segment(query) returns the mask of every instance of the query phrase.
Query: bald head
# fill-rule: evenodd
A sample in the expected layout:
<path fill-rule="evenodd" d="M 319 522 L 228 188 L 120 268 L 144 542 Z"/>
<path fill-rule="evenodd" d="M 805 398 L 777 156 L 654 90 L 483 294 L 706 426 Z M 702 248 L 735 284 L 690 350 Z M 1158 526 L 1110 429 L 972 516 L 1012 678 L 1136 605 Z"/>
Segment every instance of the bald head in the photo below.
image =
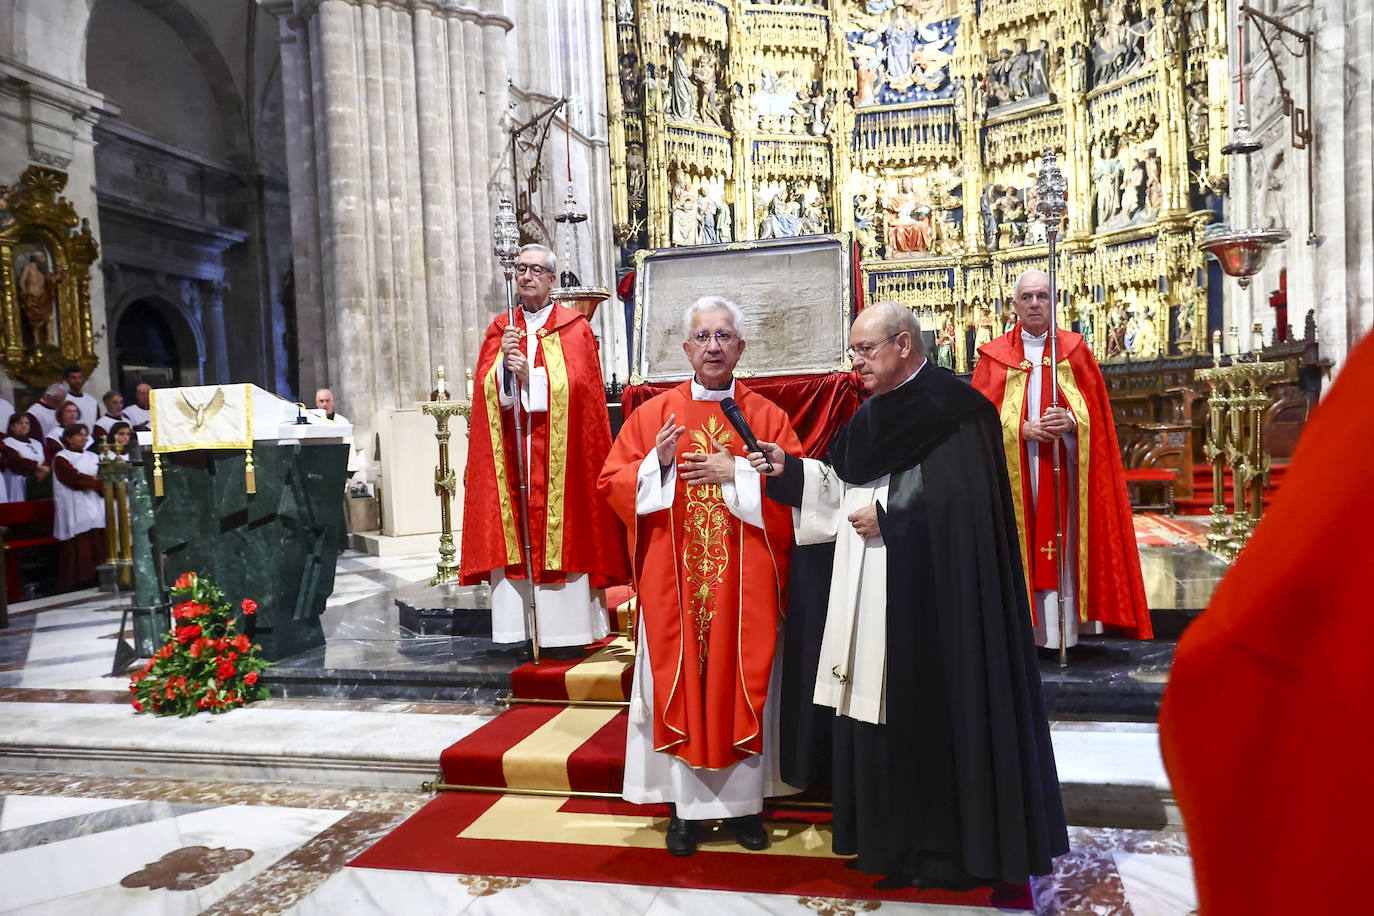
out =
<path fill-rule="evenodd" d="M 332 391 L 326 387 L 318 390 L 315 396 L 315 404 L 318 409 L 323 410 L 327 417 L 332 418 L 335 412 L 335 399 Z"/>
<path fill-rule="evenodd" d="M 897 302 L 881 302 L 863 310 L 850 329 L 850 353 L 855 369 L 870 394 L 882 394 L 894 389 L 912 375 L 924 360 L 924 347 L 919 323 L 910 310 Z"/>

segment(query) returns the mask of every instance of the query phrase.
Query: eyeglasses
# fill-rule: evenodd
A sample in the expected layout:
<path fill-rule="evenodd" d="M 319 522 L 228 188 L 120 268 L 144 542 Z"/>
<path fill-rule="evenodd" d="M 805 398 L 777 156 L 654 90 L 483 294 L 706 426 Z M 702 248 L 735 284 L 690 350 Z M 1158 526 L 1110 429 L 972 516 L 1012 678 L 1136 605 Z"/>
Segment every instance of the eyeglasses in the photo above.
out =
<path fill-rule="evenodd" d="M 904 332 L 898 332 L 872 344 L 862 344 L 855 346 L 851 346 L 846 350 L 848 357 L 852 360 L 857 356 L 861 356 L 866 360 L 870 359 L 882 345 L 898 336 Z"/>
<path fill-rule="evenodd" d="M 712 340 L 724 348 L 739 338 L 738 335 L 732 332 L 724 331 L 718 331 L 713 334 L 705 331 L 700 331 L 695 334 L 690 336 L 689 340 L 699 346 L 704 347 L 708 346 Z"/>
<path fill-rule="evenodd" d="M 551 274 L 554 272 L 543 266 L 535 264 L 522 264 L 515 264 L 514 270 L 514 274 L 520 276 L 530 272 L 536 278 L 540 277 L 546 274 Z"/>

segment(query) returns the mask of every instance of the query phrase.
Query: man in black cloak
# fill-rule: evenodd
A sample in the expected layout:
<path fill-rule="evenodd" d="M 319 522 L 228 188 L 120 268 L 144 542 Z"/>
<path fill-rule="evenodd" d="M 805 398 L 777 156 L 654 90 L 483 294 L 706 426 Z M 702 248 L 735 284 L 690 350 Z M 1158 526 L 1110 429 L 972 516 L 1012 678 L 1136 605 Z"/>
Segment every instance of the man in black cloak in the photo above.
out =
<path fill-rule="evenodd" d="M 830 714 L 834 852 L 857 855 L 855 868 L 887 877 L 885 884 L 966 888 L 999 882 L 1018 883 L 1052 870 L 1052 858 L 1068 850 L 1065 821 L 1039 679 L 998 414 L 987 398 L 925 358 L 919 325 L 907 308 L 884 302 L 863 312 L 851 328 L 851 357 L 871 396 L 832 440 L 826 462 L 795 458 L 767 442 L 749 460 L 763 474 L 765 454 L 775 467 L 767 494 L 794 507 L 798 544 L 836 542 L 821 645 L 794 654 L 815 666 L 784 681 L 784 689 L 805 692 L 784 698 L 783 716 L 818 707 Z M 783 761 L 785 779 L 795 785 L 825 774 L 802 748 L 798 762 Z M 815 605 L 824 589 L 794 594 L 787 625 L 793 627 L 798 603 Z"/>

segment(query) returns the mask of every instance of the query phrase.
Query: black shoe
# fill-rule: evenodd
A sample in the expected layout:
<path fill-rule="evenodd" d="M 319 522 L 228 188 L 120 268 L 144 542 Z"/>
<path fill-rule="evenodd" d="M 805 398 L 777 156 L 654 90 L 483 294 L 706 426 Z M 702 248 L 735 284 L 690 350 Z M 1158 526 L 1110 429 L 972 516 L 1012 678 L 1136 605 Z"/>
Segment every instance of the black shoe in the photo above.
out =
<path fill-rule="evenodd" d="M 697 821 L 681 819 L 675 815 L 671 817 L 666 836 L 666 847 L 672 855 L 682 857 L 689 856 L 696 852 L 699 839 L 699 825 Z"/>
<path fill-rule="evenodd" d="M 769 846 L 769 839 L 759 814 L 754 814 L 729 819 L 727 822 L 732 829 L 737 843 L 742 847 L 749 850 L 763 850 Z"/>

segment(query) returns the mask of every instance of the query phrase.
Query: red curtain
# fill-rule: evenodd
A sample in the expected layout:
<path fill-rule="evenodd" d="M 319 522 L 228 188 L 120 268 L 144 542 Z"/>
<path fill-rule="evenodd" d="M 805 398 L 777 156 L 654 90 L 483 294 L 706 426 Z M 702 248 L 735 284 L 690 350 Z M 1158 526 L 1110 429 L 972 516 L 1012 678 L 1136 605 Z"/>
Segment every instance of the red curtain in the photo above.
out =
<path fill-rule="evenodd" d="M 744 382 L 751 390 L 770 400 L 786 412 L 803 446 L 804 457 L 823 458 L 833 435 L 857 411 L 864 389 L 856 374 L 835 372 L 822 375 L 801 375 L 749 379 Z M 661 382 L 625 387 L 622 397 L 622 409 L 626 418 L 636 408 L 656 395 L 677 386 L 681 382 Z"/>

